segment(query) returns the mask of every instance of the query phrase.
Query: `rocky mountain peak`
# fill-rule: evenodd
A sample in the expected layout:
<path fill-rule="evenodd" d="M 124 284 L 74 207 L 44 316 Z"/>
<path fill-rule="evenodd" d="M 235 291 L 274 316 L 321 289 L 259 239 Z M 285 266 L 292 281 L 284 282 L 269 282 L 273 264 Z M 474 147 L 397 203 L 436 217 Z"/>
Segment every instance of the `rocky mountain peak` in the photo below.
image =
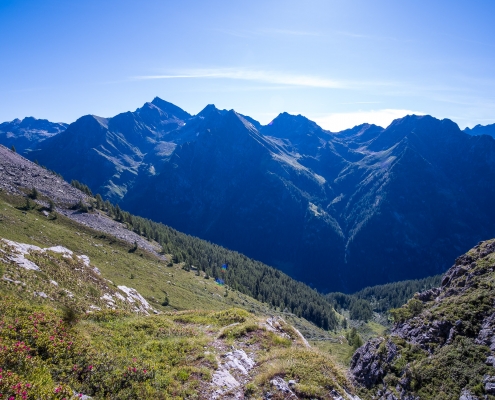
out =
<path fill-rule="evenodd" d="M 376 137 L 370 145 L 370 148 L 375 151 L 386 150 L 407 137 L 416 142 L 421 142 L 426 146 L 431 148 L 439 143 L 441 145 L 449 142 L 462 139 L 465 135 L 460 130 L 457 124 L 448 119 L 441 120 L 428 115 L 409 115 L 402 118 L 394 120 L 391 124 Z"/>
<path fill-rule="evenodd" d="M 94 115 L 86 115 L 75 121 L 74 125 L 77 126 L 81 129 L 92 131 L 90 130 L 96 128 L 99 130 L 108 129 L 109 119 L 105 118 Z"/>
<path fill-rule="evenodd" d="M 184 120 L 185 120 L 191 117 L 191 115 L 179 107 L 158 97 L 156 97 L 152 100 L 151 104 L 152 104 L 157 107 L 170 116 L 171 115 L 172 115 L 179 119 Z"/>
<path fill-rule="evenodd" d="M 228 111 L 219 109 L 213 104 L 208 104 L 208 105 L 196 115 L 196 117 L 205 118 L 209 117 L 213 115 L 219 115 L 224 114 Z"/>
<path fill-rule="evenodd" d="M 285 112 L 280 114 L 272 121 L 267 125 L 263 127 L 262 131 L 264 135 L 289 139 L 316 134 L 330 133 L 325 131 L 314 122 L 301 115 L 292 115 Z"/>

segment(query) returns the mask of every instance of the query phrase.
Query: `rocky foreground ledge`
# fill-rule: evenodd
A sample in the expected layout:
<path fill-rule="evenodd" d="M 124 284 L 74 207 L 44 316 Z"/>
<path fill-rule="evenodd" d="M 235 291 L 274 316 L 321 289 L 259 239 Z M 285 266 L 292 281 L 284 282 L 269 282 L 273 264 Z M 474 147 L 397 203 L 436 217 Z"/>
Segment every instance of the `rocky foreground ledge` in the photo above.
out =
<path fill-rule="evenodd" d="M 361 387 L 364 398 L 395 400 L 453 399 L 468 400 L 495 399 L 495 239 L 480 243 L 457 260 L 444 276 L 441 287 L 419 293 L 404 306 L 391 311 L 395 324 L 388 337 L 371 339 L 355 353 L 351 361 L 350 376 Z"/>

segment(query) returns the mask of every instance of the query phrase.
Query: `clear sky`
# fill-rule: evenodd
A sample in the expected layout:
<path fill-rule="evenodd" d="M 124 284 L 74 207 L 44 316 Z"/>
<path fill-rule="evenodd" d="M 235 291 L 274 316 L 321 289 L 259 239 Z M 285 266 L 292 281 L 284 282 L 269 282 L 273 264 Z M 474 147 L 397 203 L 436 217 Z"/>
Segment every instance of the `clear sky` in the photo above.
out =
<path fill-rule="evenodd" d="M 391 0 L 251 0 L 247 1 L 91 0 L 0 0 L 0 122 L 28 116 L 69 123 L 86 113 L 107 117 L 136 108 L 158 96 L 194 114 L 210 103 L 248 115 L 266 124 L 282 111 L 304 115 L 328 129 L 340 130 L 366 121 L 386 125 L 394 118 L 410 113 L 425 113 L 440 118 L 451 118 L 462 127 L 495 122 L 495 1 Z"/>

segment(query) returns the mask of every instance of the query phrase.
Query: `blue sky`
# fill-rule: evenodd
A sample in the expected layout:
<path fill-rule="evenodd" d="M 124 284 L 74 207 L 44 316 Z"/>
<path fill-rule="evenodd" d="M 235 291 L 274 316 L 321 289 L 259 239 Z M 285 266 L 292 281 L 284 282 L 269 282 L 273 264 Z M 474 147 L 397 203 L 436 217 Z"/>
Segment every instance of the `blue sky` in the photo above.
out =
<path fill-rule="evenodd" d="M 82 115 L 91 114 L 107 117 L 136 108 L 158 96 L 177 105 L 194 115 L 210 102 L 221 108 L 232 109 L 266 123 L 283 111 L 304 115 L 328 129 L 340 130 L 366 121 L 386 125 L 394 118 L 410 113 L 427 113 L 439 118 L 451 118 L 462 127 L 495 122 L 495 1 L 412 1 L 362 0 L 248 1 L 110 1 L 0 0 L 0 122 L 28 116 L 70 123 Z"/>

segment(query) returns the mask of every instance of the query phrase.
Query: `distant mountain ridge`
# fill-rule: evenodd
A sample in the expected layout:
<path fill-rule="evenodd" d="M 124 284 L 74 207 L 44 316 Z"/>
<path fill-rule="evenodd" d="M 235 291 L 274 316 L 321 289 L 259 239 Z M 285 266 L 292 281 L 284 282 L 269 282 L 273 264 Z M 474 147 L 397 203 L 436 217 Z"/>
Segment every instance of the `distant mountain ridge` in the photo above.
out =
<path fill-rule="evenodd" d="M 469 128 L 465 128 L 464 131 L 470 135 L 476 136 L 479 135 L 488 135 L 494 137 L 495 137 L 495 124 L 488 125 L 484 126 L 479 124 L 477 125 L 471 129 Z"/>
<path fill-rule="evenodd" d="M 354 291 L 366 286 L 400 280 L 421 278 L 444 272 L 455 255 L 467 250 L 484 237 L 495 237 L 495 209 L 490 205 L 495 193 L 495 140 L 488 136 L 471 136 L 463 132 L 451 120 L 439 120 L 429 116 L 409 116 L 396 120 L 387 129 L 367 124 L 337 133 L 326 131 L 305 117 L 282 113 L 267 126 L 233 111 L 221 110 L 210 104 L 194 117 L 164 100 L 156 98 L 134 112 L 123 113 L 108 119 L 92 116 L 82 117 L 61 133 L 42 142 L 29 156 L 63 175 L 67 180 L 76 179 L 89 185 L 92 190 L 119 202 L 122 208 L 151 219 L 161 221 L 177 229 L 236 250 L 279 268 L 290 275 L 325 291 Z"/>
<path fill-rule="evenodd" d="M 0 123 L 0 143 L 10 148 L 10 147 L 14 146 L 16 150 L 23 153 L 31 147 L 36 146 L 41 142 L 46 139 L 56 135 L 62 132 L 67 128 L 68 124 L 62 123 L 54 123 L 47 120 L 30 117 L 27 117 L 22 120 L 18 119 L 8 122 Z"/>

